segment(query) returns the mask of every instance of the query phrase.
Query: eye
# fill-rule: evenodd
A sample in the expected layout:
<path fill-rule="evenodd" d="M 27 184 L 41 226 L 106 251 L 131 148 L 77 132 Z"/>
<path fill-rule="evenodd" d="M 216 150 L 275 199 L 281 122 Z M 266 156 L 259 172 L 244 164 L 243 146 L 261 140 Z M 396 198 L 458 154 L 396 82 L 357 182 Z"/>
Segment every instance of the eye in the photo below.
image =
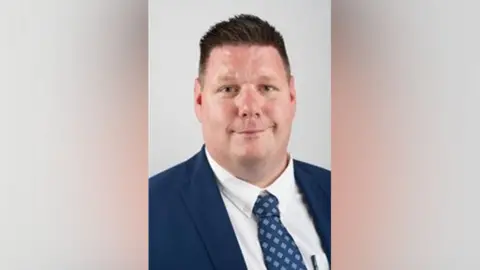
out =
<path fill-rule="evenodd" d="M 260 90 L 264 92 L 271 92 L 275 90 L 277 90 L 277 88 L 273 86 L 269 85 L 261 85 Z"/>
<path fill-rule="evenodd" d="M 234 93 L 238 91 L 238 87 L 232 86 L 224 86 L 222 87 L 217 91 L 222 92 L 227 94 L 231 94 Z"/>

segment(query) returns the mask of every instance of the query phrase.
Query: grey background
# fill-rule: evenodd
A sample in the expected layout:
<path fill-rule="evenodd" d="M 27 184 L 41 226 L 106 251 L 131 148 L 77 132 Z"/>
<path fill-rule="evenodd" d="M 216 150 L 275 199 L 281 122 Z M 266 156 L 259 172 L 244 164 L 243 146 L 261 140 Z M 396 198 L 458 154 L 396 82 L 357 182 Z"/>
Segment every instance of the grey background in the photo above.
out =
<path fill-rule="evenodd" d="M 150 0 L 149 5 L 149 161 L 149 176 L 153 175 L 188 158 L 200 149 L 203 142 L 200 126 L 194 114 L 193 90 L 197 69 L 199 54 L 198 44 L 201 37 L 214 23 L 240 13 L 251 13 L 269 21 L 283 34 L 296 82 L 298 103 L 289 150 L 293 154 L 294 158 L 310 162 L 328 169 L 331 167 L 330 126 L 331 121 L 330 58 L 331 45 L 330 32 L 331 24 L 330 1 L 324 0 L 306 1 L 170 1 Z"/>

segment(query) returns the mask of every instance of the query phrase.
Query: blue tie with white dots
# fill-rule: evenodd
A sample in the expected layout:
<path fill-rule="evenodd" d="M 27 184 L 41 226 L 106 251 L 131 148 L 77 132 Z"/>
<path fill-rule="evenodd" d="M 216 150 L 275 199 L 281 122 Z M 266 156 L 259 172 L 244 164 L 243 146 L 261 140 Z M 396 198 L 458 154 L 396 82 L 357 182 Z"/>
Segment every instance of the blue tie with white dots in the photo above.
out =
<path fill-rule="evenodd" d="M 265 264 L 268 270 L 306 270 L 306 267 L 304 263 L 300 252 L 292 237 L 282 223 L 280 219 L 280 214 L 278 208 L 278 199 L 272 194 L 266 192 L 266 193 L 259 195 L 253 209 L 253 214 L 257 217 L 258 229 L 258 237 L 262 250 Z"/>

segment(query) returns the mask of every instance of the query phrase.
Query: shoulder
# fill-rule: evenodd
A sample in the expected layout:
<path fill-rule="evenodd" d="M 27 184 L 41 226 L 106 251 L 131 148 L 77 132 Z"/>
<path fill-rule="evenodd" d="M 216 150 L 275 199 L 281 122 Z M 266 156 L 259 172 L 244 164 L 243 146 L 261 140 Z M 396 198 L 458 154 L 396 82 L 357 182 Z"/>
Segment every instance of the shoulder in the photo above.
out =
<path fill-rule="evenodd" d="M 330 181 L 331 174 L 330 170 L 304 161 L 294 159 L 294 165 L 296 169 L 300 169 L 309 174 L 314 175 L 320 178 L 321 179 Z"/>
<path fill-rule="evenodd" d="M 149 191 L 150 195 L 155 195 L 159 193 L 168 193 L 179 189 L 188 181 L 191 164 L 191 159 L 184 161 L 154 175 L 149 178 Z"/>
<path fill-rule="evenodd" d="M 319 185 L 325 190 L 329 192 L 331 188 L 331 171 L 327 169 L 307 162 L 294 159 L 294 166 L 295 170 L 300 170 L 304 173 L 312 177 L 309 178 L 316 182 L 315 183 Z"/>

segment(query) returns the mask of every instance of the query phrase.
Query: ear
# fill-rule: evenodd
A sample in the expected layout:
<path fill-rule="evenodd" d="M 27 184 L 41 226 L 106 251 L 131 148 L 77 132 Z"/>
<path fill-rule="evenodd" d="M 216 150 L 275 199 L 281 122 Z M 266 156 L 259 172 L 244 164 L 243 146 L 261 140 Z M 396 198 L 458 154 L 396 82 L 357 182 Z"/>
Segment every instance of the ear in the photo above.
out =
<path fill-rule="evenodd" d="M 194 108 L 196 116 L 199 122 L 202 122 L 202 112 L 201 114 L 202 106 L 202 85 L 199 78 L 197 78 L 195 79 L 194 88 Z"/>
<path fill-rule="evenodd" d="M 293 110 L 293 116 L 295 115 L 296 109 L 297 94 L 296 93 L 295 80 L 293 75 L 291 75 L 289 81 L 289 94 L 290 100 Z"/>

